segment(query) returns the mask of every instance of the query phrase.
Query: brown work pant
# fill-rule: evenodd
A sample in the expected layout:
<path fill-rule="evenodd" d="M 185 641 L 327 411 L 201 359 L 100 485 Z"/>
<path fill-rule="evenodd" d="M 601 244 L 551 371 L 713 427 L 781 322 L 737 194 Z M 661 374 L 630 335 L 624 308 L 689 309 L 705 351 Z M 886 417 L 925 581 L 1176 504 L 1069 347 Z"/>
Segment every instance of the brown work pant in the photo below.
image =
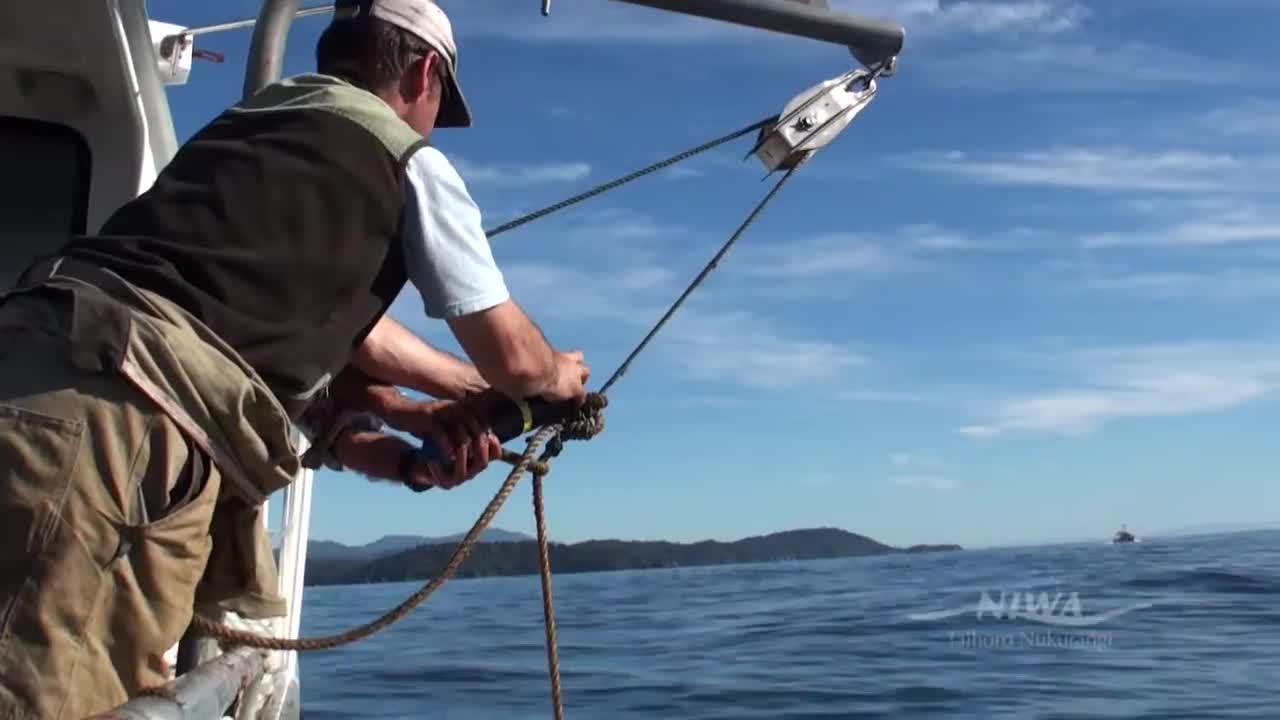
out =
<path fill-rule="evenodd" d="M 161 411 L 120 374 L 87 357 L 66 338 L 67 301 L 40 292 L 14 297 L 0 305 L 0 719 L 35 718 L 68 720 L 111 709 L 144 688 L 165 683 L 168 670 L 162 654 L 180 639 L 192 616 L 194 594 L 210 553 L 209 529 L 221 478 L 215 467 Z"/>

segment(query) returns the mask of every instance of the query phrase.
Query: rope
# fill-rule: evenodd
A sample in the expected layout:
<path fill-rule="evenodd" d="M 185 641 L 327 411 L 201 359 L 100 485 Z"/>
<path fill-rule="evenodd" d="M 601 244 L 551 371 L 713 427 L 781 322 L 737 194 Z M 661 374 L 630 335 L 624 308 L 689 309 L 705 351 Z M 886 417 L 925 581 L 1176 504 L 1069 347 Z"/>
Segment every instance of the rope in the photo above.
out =
<path fill-rule="evenodd" d="M 293 651 L 306 651 L 330 649 L 355 642 L 368 637 L 404 617 L 429 597 L 452 576 L 471 551 L 482 533 L 489 525 L 525 473 L 539 447 L 551 437 L 556 426 L 546 426 L 531 437 L 518 465 L 513 469 L 470 530 L 462 540 L 439 575 L 433 578 L 402 603 L 373 621 L 339 634 L 312 638 L 274 638 L 231 628 L 196 615 L 191 624 L 193 628 L 207 635 L 223 640 L 225 645 L 238 645 L 270 650 Z"/>
<path fill-rule="evenodd" d="M 486 235 L 490 238 L 581 202 L 669 166 L 697 155 L 772 124 L 778 120 L 780 115 L 775 114 L 733 132 L 677 154 L 639 170 L 595 187 L 580 194 L 527 214 L 487 231 Z"/>
<path fill-rule="evenodd" d="M 551 588 L 551 570 L 547 544 L 542 492 L 543 473 L 535 471 L 532 483 L 534 509 L 539 556 L 546 642 L 552 705 L 555 720 L 563 720 L 562 694 L 558 658 L 558 647 Z M 604 400 L 608 390 L 623 376 L 630 365 L 686 299 L 718 265 L 720 260 L 745 232 L 803 162 L 803 160 L 787 171 L 753 209 L 749 215 L 618 367 L 598 392 Z M 589 418 L 566 422 L 562 428 L 552 424 L 543 429 L 554 431 L 538 462 L 545 465 L 549 458 L 558 455 L 562 447 L 562 437 L 569 439 L 581 439 L 593 436 L 603 429 L 603 416 L 596 413 L 594 422 Z"/>
<path fill-rule="evenodd" d="M 802 161 L 789 169 L 755 207 L 748 216 L 652 328 L 619 366 L 605 383 L 599 392 L 603 395 L 624 375 L 632 362 L 645 348 L 651 340 L 689 296 L 718 265 L 720 261 L 746 230 L 758 217 L 763 210 L 804 161 Z"/>
<path fill-rule="evenodd" d="M 595 187 L 584 192 L 514 219 L 485 232 L 489 239 L 623 185 L 771 125 L 780 119 L 780 113 L 757 121 L 737 130 Z M 693 288 L 689 289 L 667 313 L 659 323 L 606 384 L 605 389 L 611 386 L 653 335 L 657 332 Z M 545 475 L 550 472 L 545 459 L 559 455 L 559 436 L 555 435 L 550 446 L 558 448 L 548 456 L 535 461 L 531 468 L 534 473 Z M 520 460 L 520 455 L 505 449 L 498 459 L 514 467 Z M 760 210 L 760 206 L 727 244 L 732 244 Z M 728 248 L 726 247 L 718 254 L 713 262 L 717 262 Z M 767 203 L 777 191 L 777 185 L 765 201 Z M 710 271 L 704 270 L 703 276 Z M 701 283 L 701 278 L 695 284 Z"/>
<path fill-rule="evenodd" d="M 529 438 L 527 446 L 495 495 L 461 541 L 440 573 L 421 586 L 419 590 L 399 605 L 370 622 L 339 634 L 312 638 L 274 638 L 232 628 L 197 615 L 192 618 L 191 627 L 207 635 L 222 640 L 227 645 L 238 645 L 270 650 L 301 651 L 329 649 L 361 640 L 401 619 L 428 598 L 457 571 L 525 473 L 530 470 L 538 477 L 544 476 L 549 469 L 544 461 L 535 461 L 534 456 L 542 445 L 553 439 L 559 444 L 561 433 L 570 439 L 587 440 L 603 430 L 602 410 L 607 406 L 607 399 L 600 393 L 589 393 L 574 417 L 559 425 L 546 425 Z M 540 555 L 547 558 L 548 554 L 544 532 L 539 538 Z"/>
<path fill-rule="evenodd" d="M 442 570 L 399 605 L 374 620 L 339 634 L 310 638 L 276 638 L 234 629 L 197 615 L 192 618 L 191 627 L 204 634 L 222 640 L 224 644 L 282 651 L 308 651 L 334 648 L 364 639 L 408 615 L 456 573 L 526 472 L 533 474 L 532 499 L 536 525 L 547 654 L 554 718 L 563 719 L 562 693 L 551 585 L 551 568 L 543 502 L 543 479 L 549 471 L 548 460 L 560 454 L 564 440 L 586 440 L 603 431 L 603 409 L 607 404 L 607 393 L 694 290 L 698 288 L 804 161 L 800 160 L 784 174 L 611 375 L 598 392 L 588 394 L 581 410 L 569 419 L 542 427 L 530 438 L 522 455 L 506 450 L 500 458 L 515 465 L 489 503 L 461 541 Z M 572 205 L 776 122 L 778 114 L 568 199 L 508 222 L 486 233 L 491 237 Z M 534 457 L 541 446 L 542 454 L 536 461 Z"/>
<path fill-rule="evenodd" d="M 558 657 L 558 646 L 551 587 L 551 571 L 543 503 L 543 475 L 534 473 L 532 480 L 532 499 L 534 510 L 539 556 L 540 577 L 543 601 L 544 624 L 552 703 L 555 720 L 563 720 L 563 708 Z"/>

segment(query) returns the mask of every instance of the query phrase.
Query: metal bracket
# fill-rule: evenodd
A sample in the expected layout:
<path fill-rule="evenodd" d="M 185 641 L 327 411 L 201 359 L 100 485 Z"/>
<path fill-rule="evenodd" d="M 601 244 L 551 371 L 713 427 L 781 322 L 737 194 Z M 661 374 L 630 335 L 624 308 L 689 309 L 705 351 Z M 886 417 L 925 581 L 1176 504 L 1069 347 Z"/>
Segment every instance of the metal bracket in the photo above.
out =
<path fill-rule="evenodd" d="M 153 41 L 161 81 L 166 85 L 186 85 L 191 73 L 194 60 L 202 60 L 222 64 L 225 59 L 222 53 L 195 47 L 195 34 L 205 31 L 200 28 L 191 28 L 155 20 L 149 20 L 152 36 L 159 39 Z"/>
<path fill-rule="evenodd" d="M 792 99 L 784 108 L 780 118 L 773 126 L 761 129 L 755 145 L 747 155 L 755 154 L 771 173 L 778 170 L 793 168 L 805 161 L 815 152 L 833 141 L 871 101 L 877 93 L 876 79 L 880 72 L 855 69 L 837 77 L 812 86 Z"/>
<path fill-rule="evenodd" d="M 149 21 L 153 42 L 153 47 L 160 72 L 160 78 L 165 85 L 185 85 L 192 70 L 192 64 L 195 54 L 193 37 L 186 27 L 154 20 Z"/>

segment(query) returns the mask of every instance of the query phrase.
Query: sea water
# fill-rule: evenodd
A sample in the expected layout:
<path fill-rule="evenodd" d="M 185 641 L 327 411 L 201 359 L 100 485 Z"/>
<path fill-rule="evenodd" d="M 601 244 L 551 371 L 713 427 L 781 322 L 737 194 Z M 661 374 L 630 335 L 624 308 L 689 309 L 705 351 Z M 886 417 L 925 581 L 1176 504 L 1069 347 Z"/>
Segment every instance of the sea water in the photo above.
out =
<path fill-rule="evenodd" d="M 814 561 L 554 576 L 553 585 L 566 718 L 1246 718 L 1280 719 L 1280 531 L 1164 539 L 1150 538 L 1134 545 L 1080 544 Z M 453 580 L 407 618 L 367 640 L 340 649 L 301 655 L 303 718 L 546 718 L 551 716 L 539 583 L 537 576 Z M 398 584 L 307 588 L 303 635 L 339 632 L 372 618 L 403 600 L 418 584 Z"/>

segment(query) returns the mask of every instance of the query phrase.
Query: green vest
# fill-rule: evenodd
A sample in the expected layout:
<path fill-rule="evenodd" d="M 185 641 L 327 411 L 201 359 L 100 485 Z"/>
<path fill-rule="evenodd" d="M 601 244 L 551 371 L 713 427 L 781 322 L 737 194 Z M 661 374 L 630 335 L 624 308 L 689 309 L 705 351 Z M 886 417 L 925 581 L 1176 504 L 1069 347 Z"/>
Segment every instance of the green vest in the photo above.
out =
<path fill-rule="evenodd" d="M 249 98 L 229 108 L 227 113 L 255 113 L 302 109 L 317 109 L 334 113 L 357 123 L 381 141 L 394 157 L 403 158 L 410 149 L 423 141 L 423 137 L 396 115 L 382 99 L 337 77 L 315 73 L 305 73 L 284 79 L 265 88 Z"/>

